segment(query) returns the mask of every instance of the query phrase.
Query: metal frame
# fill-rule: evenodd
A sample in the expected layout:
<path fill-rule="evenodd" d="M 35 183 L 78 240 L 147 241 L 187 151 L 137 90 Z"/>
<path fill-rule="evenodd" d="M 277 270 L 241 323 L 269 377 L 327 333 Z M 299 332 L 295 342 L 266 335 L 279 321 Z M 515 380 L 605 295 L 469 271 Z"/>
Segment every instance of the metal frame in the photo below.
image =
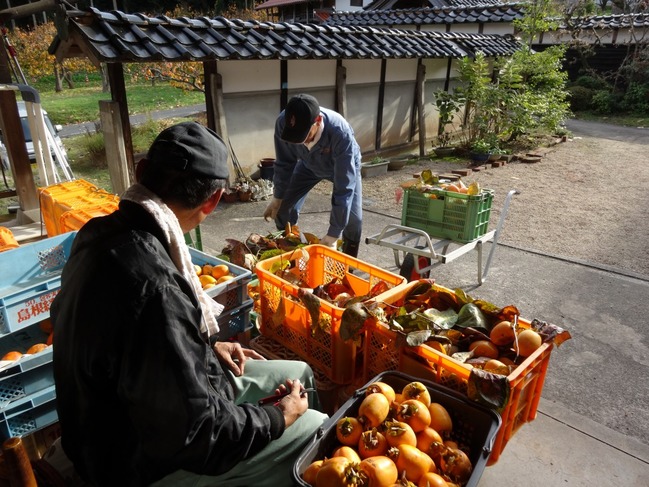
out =
<path fill-rule="evenodd" d="M 488 232 L 484 235 L 467 243 L 459 242 L 448 239 L 437 239 L 422 230 L 396 224 L 389 224 L 378 234 L 365 238 L 366 244 L 374 244 L 393 249 L 395 265 L 400 268 L 402 263 L 401 252 L 404 258 L 408 253 L 430 259 L 431 264 L 420 269 L 419 259 L 414 259 L 414 270 L 421 275 L 428 272 L 434 267 L 440 264 L 449 263 L 474 249 L 478 252 L 477 273 L 479 286 L 486 280 L 489 269 L 510 204 L 513 194 L 519 194 L 518 190 L 510 190 L 507 195 L 504 204 L 496 229 Z M 483 244 L 492 240 L 492 246 L 483 269 Z"/>

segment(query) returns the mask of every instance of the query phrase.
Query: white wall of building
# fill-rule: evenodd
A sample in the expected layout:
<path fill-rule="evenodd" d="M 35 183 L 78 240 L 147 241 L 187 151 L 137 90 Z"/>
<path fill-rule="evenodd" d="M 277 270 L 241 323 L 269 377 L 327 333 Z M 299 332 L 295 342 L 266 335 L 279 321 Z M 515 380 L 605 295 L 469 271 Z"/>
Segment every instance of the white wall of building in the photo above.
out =
<path fill-rule="evenodd" d="M 342 64 L 346 69 L 347 119 L 354 129 L 356 138 L 367 160 L 374 156 L 376 151 L 393 151 L 405 145 L 418 143 L 418 132 L 411 139 L 410 134 L 415 96 L 418 59 L 388 60 L 386 64 L 382 111 L 379 117 L 381 66 L 382 59 L 367 60 L 344 60 Z M 223 79 L 225 113 L 228 135 L 238 160 L 248 175 L 257 171 L 260 158 L 274 157 L 274 124 L 281 110 L 281 62 L 276 60 L 263 61 L 218 61 L 217 68 Z M 287 97 L 304 92 L 315 96 L 323 107 L 335 108 L 336 84 L 336 60 L 289 60 L 287 64 Z M 444 88 L 448 66 L 448 59 L 425 59 L 426 79 L 424 86 L 424 109 L 427 140 L 426 151 L 433 149 L 429 141 L 436 136 L 438 123 L 434 97 L 434 91 Z M 378 147 L 376 134 L 379 118 L 382 122 Z M 452 69 L 450 82 L 452 87 L 456 72 Z"/>

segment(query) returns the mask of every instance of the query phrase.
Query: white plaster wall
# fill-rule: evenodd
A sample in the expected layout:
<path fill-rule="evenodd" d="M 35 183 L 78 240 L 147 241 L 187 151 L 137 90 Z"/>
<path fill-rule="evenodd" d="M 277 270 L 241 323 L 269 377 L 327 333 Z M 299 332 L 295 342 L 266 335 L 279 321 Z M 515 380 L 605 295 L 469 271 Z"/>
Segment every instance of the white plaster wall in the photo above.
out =
<path fill-rule="evenodd" d="M 417 59 L 398 59 L 394 60 L 388 60 L 386 66 L 386 82 L 410 81 L 416 78 L 417 70 Z"/>
<path fill-rule="evenodd" d="M 225 61 L 217 61 L 217 70 L 222 76 L 224 94 L 233 93 L 250 92 L 254 92 L 280 89 L 280 63 L 275 60 L 243 61 L 242 60 Z"/>
<path fill-rule="evenodd" d="M 442 33 L 446 32 L 447 26 L 447 24 L 432 24 L 428 25 L 422 25 L 420 30 L 425 31 L 442 32 Z"/>
<path fill-rule="evenodd" d="M 496 34 L 500 35 L 513 34 L 515 29 L 512 23 L 502 22 L 496 23 L 485 23 L 483 29 L 483 34 Z"/>
<path fill-rule="evenodd" d="M 474 33 L 479 33 L 480 24 L 476 23 L 459 23 L 451 25 L 451 32 Z"/>
<path fill-rule="evenodd" d="M 224 106 L 228 135 L 238 160 L 247 174 L 255 175 L 260 158 L 274 157 L 274 124 L 281 109 L 280 70 L 280 60 L 266 61 L 218 61 L 217 70 L 223 76 L 224 92 Z M 385 150 L 408 143 L 416 143 L 418 134 L 410 140 L 410 127 L 414 99 L 417 68 L 417 59 L 388 60 L 386 67 L 386 79 L 380 141 L 380 149 Z M 347 119 L 354 129 L 356 138 L 363 153 L 370 153 L 376 150 L 376 130 L 378 118 L 379 84 L 381 69 L 381 59 L 371 60 L 345 60 L 343 64 L 347 73 Z M 315 96 L 323 107 L 334 108 L 336 60 L 295 60 L 288 62 L 288 98 L 303 91 Z M 424 109 L 427 140 L 436 136 L 438 123 L 433 93 L 444 86 L 448 59 L 425 59 L 426 79 L 424 86 Z M 457 74 L 453 68 L 451 78 Z M 427 142 L 426 150 L 431 149 Z"/>
<path fill-rule="evenodd" d="M 288 84 L 287 88 L 290 90 L 300 88 L 300 89 L 313 88 L 324 86 L 335 86 L 336 66 L 336 60 L 326 60 L 290 60 L 287 62 L 288 66 Z"/>
<path fill-rule="evenodd" d="M 335 3 L 335 9 L 338 11 L 345 12 L 362 10 L 366 6 L 370 4 L 374 0 L 363 0 L 363 4 L 362 7 L 358 7 L 352 6 L 350 0 L 337 0 Z"/>
<path fill-rule="evenodd" d="M 347 74 L 346 81 L 348 85 L 353 85 L 369 83 L 376 83 L 380 78 L 381 64 L 381 60 L 377 60 L 344 60 L 342 65 L 346 67 Z"/>

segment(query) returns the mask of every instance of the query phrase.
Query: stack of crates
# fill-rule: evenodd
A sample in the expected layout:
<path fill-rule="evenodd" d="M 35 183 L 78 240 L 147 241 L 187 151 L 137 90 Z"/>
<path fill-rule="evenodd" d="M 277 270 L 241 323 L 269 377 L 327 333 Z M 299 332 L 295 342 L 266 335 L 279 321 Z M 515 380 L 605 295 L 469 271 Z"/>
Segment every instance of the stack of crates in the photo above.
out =
<path fill-rule="evenodd" d="M 238 340 L 252 329 L 250 316 L 253 306 L 253 301 L 248 294 L 248 285 L 251 280 L 252 272 L 231 263 L 190 247 L 190 254 L 193 264 L 201 266 L 208 264 L 214 266 L 223 264 L 227 265 L 230 274 L 233 278 L 210 288 L 206 290 L 207 294 L 224 307 L 222 312 L 217 319 L 220 329 L 218 337 L 219 341 Z"/>
<path fill-rule="evenodd" d="M 39 189 L 39 197 L 44 225 L 48 236 L 52 237 L 70 231 L 77 230 L 90 218 L 110 213 L 116 209 L 119 201 L 119 196 L 107 192 L 84 180 L 74 180 L 45 187 Z"/>
<path fill-rule="evenodd" d="M 57 421 L 52 362 L 52 347 L 48 345 L 43 350 L 28 354 L 32 345 L 51 343 L 51 326 L 49 322 L 50 305 L 60 289 L 62 268 L 68 259 L 76 233 L 73 232 L 20 246 L 0 254 L 0 341 L 0 357 L 4 358 L 10 351 L 24 354 L 15 359 L 0 360 L 0 439 L 30 434 Z"/>

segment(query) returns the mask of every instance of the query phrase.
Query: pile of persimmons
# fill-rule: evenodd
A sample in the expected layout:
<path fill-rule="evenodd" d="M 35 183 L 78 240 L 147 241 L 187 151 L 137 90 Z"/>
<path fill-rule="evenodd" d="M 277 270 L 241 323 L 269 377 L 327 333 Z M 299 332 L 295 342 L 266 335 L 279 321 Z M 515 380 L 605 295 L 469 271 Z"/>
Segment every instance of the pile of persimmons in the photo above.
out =
<path fill-rule="evenodd" d="M 456 487 L 464 485 L 470 478 L 474 466 L 465 452 L 466 445 L 459 445 L 450 439 L 453 429 L 452 417 L 443 405 L 431 401 L 430 391 L 423 383 L 415 381 L 406 384 L 401 391 L 397 391 L 385 382 L 375 381 L 368 386 L 356 415 L 341 417 L 336 424 L 336 444 L 328 457 L 312 462 L 302 473 L 303 481 L 314 487 L 341 487 L 356 486 L 379 487 L 405 486 L 428 487 Z"/>

